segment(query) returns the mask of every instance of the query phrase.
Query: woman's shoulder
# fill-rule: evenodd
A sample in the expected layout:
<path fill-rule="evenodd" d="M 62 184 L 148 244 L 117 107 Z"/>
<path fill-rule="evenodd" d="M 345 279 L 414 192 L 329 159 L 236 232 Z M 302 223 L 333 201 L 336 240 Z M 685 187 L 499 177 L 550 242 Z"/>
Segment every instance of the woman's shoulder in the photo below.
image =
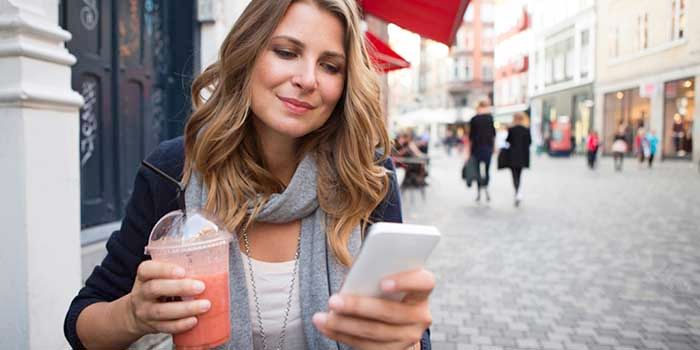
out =
<path fill-rule="evenodd" d="M 147 161 L 176 179 L 181 179 L 184 165 L 184 156 L 185 152 L 184 147 L 184 138 L 181 136 L 161 142 L 158 147 L 149 154 L 146 159 Z"/>

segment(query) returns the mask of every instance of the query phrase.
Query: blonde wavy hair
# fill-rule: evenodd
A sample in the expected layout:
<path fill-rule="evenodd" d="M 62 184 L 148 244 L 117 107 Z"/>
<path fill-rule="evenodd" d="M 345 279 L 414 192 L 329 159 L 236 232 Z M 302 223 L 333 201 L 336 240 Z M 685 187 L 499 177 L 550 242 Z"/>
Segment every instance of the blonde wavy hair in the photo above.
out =
<path fill-rule="evenodd" d="M 192 87 L 193 113 L 185 127 L 185 165 L 183 177 L 186 183 L 196 170 L 209 190 L 205 208 L 214 213 L 235 233 L 247 227 L 272 194 L 282 192 L 286 186 L 267 170 L 252 121 L 250 82 L 252 69 L 257 58 L 268 45 L 270 37 L 291 4 L 298 0 L 252 0 L 226 37 L 220 49 L 218 61 L 206 68 L 195 80 Z M 364 230 L 372 212 L 386 196 L 390 186 L 389 177 L 382 164 L 389 155 L 390 142 L 381 111 L 379 83 L 364 44 L 359 12 L 355 0 L 306 0 L 340 19 L 345 28 L 346 74 L 344 91 L 329 119 L 322 127 L 301 138 L 296 163 L 308 152 L 313 152 L 318 166 L 318 197 L 320 206 L 327 215 L 327 240 L 332 252 L 341 264 L 348 266 L 352 260 L 347 245 L 352 229 L 360 224 Z M 246 210 L 250 202 L 255 208 L 250 216 Z"/>

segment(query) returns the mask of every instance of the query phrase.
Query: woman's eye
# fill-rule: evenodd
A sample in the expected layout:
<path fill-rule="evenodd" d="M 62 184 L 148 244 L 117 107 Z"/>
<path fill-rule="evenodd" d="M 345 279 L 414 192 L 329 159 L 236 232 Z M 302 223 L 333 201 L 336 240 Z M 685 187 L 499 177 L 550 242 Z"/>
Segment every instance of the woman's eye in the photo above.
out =
<path fill-rule="evenodd" d="M 324 63 L 322 63 L 321 66 L 328 72 L 334 74 L 336 74 L 340 72 L 340 68 L 332 64 Z"/>
<path fill-rule="evenodd" d="M 296 57 L 296 54 L 293 52 L 287 50 L 279 49 L 274 49 L 274 52 L 280 57 L 286 59 L 290 59 Z"/>

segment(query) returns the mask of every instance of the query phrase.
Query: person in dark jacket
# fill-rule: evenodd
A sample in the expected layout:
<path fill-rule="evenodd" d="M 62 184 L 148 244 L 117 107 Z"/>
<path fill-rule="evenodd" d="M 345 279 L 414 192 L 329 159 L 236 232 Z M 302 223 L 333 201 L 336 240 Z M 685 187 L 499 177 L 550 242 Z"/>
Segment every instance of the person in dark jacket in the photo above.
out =
<path fill-rule="evenodd" d="M 529 128 L 527 126 L 527 117 L 523 112 L 514 113 L 513 120 L 513 126 L 508 129 L 508 135 L 506 140 L 509 145 L 508 152 L 509 165 L 512 173 L 513 183 L 515 191 L 515 206 L 519 206 L 522 199 L 522 192 L 520 191 L 522 170 L 530 167 L 530 154 L 531 136 Z"/>
<path fill-rule="evenodd" d="M 382 116 L 379 84 L 367 55 L 360 26 L 360 13 L 355 0 L 274 1 L 251 0 L 220 47 L 219 58 L 192 82 L 193 111 L 185 126 L 184 138 L 166 142 L 147 160 L 186 185 L 185 198 L 187 209 L 204 209 L 234 235 L 229 246 L 230 334 L 222 348 L 253 350 L 268 348 L 321 350 L 358 348 L 393 349 L 429 349 L 430 295 L 436 283 L 432 273 L 423 268 L 385 277 L 381 287 L 384 292 L 407 294 L 401 301 L 338 294 L 345 274 L 359 250 L 366 224 L 376 221 L 400 221 L 398 189 L 389 158 L 391 144 Z M 122 225 L 107 241 L 107 257 L 94 270 L 70 306 L 63 327 L 72 348 L 110 349 L 127 348 L 142 336 L 155 333 L 179 334 L 192 329 L 217 301 L 200 297 L 209 286 L 184 267 L 149 258 L 144 252 L 150 232 L 160 217 L 179 207 L 173 187 L 143 167 L 138 172 Z"/>
<path fill-rule="evenodd" d="M 493 152 L 496 133 L 494 125 L 493 116 L 489 113 L 490 105 L 488 101 L 484 100 L 479 102 L 477 109 L 477 114 L 470 121 L 469 139 L 471 150 L 471 157 L 475 157 L 478 165 L 477 190 L 476 202 L 480 201 L 482 189 L 488 202 L 490 200 L 490 195 L 488 191 L 490 165 Z"/>

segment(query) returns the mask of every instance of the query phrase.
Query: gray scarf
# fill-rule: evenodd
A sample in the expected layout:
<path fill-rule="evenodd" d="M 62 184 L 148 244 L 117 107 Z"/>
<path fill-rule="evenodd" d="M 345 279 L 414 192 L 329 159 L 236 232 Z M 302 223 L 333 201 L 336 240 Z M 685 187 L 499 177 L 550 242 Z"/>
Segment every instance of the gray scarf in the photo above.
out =
<path fill-rule="evenodd" d="M 339 264 L 327 245 L 325 225 L 326 215 L 319 207 L 317 196 L 317 167 L 313 156 L 307 155 L 298 166 L 288 187 L 281 193 L 273 195 L 256 218 L 256 222 L 283 223 L 301 219 L 301 235 L 299 265 L 300 304 L 301 308 L 304 334 L 308 349 L 316 350 L 337 349 L 336 342 L 324 337 L 313 325 L 311 319 L 316 312 L 327 311 L 327 303 L 330 293 L 337 293 L 348 269 Z M 251 316 L 249 310 L 248 295 L 245 273 L 236 234 L 230 248 L 229 264 L 231 301 L 231 340 L 219 349 L 253 349 Z M 201 181 L 200 176 L 195 173 L 190 180 L 186 192 L 185 197 L 188 208 L 201 208 L 207 200 L 207 190 Z M 354 257 L 359 252 L 361 241 L 359 225 L 353 231 L 348 244 L 349 251 Z M 341 344 L 339 348 L 343 350 L 351 348 Z"/>

